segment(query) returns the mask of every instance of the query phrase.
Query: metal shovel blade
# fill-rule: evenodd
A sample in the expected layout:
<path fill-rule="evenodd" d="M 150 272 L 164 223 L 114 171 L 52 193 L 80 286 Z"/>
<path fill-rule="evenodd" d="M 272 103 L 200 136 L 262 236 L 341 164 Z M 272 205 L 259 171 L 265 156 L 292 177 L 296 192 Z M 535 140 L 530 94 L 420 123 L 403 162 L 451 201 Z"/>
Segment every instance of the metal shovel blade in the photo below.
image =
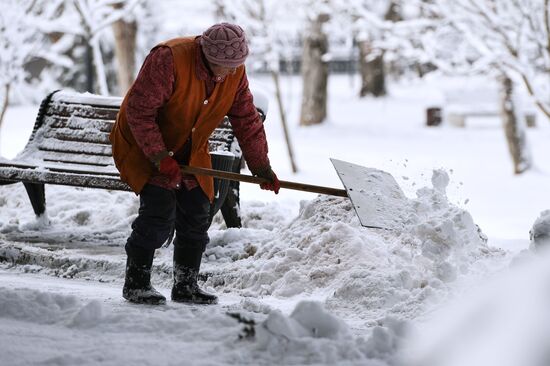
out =
<path fill-rule="evenodd" d="M 391 174 L 377 169 L 365 167 L 355 164 L 335 159 L 331 159 L 335 169 L 343 184 L 359 218 L 361 225 L 365 227 L 392 230 L 403 227 L 402 217 L 403 213 L 402 211 L 406 206 L 407 199 L 400 187 Z"/>

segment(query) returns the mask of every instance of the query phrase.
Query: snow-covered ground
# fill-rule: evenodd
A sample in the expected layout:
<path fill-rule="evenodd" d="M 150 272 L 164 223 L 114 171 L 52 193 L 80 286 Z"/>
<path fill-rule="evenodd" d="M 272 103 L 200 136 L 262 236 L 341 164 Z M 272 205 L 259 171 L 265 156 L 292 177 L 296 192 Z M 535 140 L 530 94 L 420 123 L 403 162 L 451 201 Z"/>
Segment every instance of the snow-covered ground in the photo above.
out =
<path fill-rule="evenodd" d="M 277 196 L 251 185 L 241 184 L 243 229 L 226 229 L 219 216 L 212 225 L 203 267 L 204 286 L 220 295 L 220 304 L 213 306 L 189 306 L 171 303 L 161 307 L 135 306 L 121 299 L 125 255 L 123 246 L 137 209 L 137 198 L 129 193 L 47 186 L 48 219 L 36 220 L 22 184 L 0 186 L 0 365 L 92 365 L 147 364 L 186 365 L 262 364 L 415 365 L 545 365 L 550 322 L 545 312 L 550 302 L 545 289 L 550 281 L 548 255 L 529 253 L 529 231 L 541 211 L 550 208 L 549 124 L 539 114 L 538 127 L 527 131 L 535 168 L 522 176 L 514 176 L 499 118 L 471 119 L 463 130 L 446 125 L 436 128 L 425 128 L 425 107 L 445 104 L 443 91 L 488 84 L 486 80 L 432 78 L 391 84 L 389 98 L 360 100 L 355 97 L 359 81 L 345 76 L 331 76 L 329 120 L 321 126 L 304 128 L 297 127 L 301 85 L 298 77 L 282 78 L 293 147 L 300 172 L 292 174 L 274 99 L 266 123 L 272 164 L 281 179 L 341 188 L 329 157 L 384 170 L 393 175 L 405 193 L 387 209 L 398 213 L 403 225 L 392 232 L 362 228 L 348 199 L 284 190 Z M 12 157 L 25 145 L 38 107 L 10 107 L 0 137 L 0 151 L 4 157 Z M 161 248 L 155 259 L 153 281 L 166 296 L 170 293 L 171 248 Z M 257 77 L 252 83 L 272 95 L 271 80 Z"/>

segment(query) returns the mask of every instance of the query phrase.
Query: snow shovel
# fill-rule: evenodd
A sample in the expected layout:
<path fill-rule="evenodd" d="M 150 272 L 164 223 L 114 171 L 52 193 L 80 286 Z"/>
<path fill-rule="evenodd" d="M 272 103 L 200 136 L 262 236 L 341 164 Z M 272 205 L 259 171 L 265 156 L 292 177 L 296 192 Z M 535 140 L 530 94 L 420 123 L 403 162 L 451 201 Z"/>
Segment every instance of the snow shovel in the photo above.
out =
<path fill-rule="evenodd" d="M 334 196 L 350 198 L 362 226 L 371 228 L 391 230 L 400 225 L 398 210 L 402 207 L 405 196 L 397 183 L 391 174 L 377 169 L 365 167 L 336 159 L 331 159 L 333 165 L 346 189 L 338 189 L 334 188 L 280 180 L 281 188 L 289 189 Z M 181 165 L 182 172 L 187 174 L 211 176 L 216 178 L 258 184 L 269 182 L 267 179 L 248 175 L 217 170 Z"/>

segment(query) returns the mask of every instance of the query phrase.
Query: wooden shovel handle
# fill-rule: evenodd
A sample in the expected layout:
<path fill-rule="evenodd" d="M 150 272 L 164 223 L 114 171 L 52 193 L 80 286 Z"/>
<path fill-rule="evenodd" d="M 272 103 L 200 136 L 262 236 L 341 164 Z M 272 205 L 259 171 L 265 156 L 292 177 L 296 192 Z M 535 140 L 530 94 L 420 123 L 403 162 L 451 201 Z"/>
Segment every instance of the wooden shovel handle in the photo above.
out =
<path fill-rule="evenodd" d="M 195 175 L 204 175 L 222 179 L 258 184 L 271 182 L 268 179 L 236 173 L 211 169 L 181 165 L 183 166 L 180 166 L 183 173 Z M 343 197 L 348 197 L 346 190 L 327 187 L 306 184 L 286 181 L 280 181 L 281 188 L 289 189 L 308 192 Z"/>

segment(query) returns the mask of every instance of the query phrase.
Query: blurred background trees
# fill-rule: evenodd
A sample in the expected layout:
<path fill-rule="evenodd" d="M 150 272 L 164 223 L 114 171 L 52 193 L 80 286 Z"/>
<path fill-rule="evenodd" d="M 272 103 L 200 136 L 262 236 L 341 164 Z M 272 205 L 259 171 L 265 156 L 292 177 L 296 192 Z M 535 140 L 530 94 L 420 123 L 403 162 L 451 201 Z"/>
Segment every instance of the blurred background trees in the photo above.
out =
<path fill-rule="evenodd" d="M 301 110 L 300 117 L 300 125 L 307 126 L 322 123 L 327 117 L 328 84 L 329 70 L 329 40 L 325 29 L 325 25 L 330 19 L 331 10 L 328 1 L 310 1 L 308 5 L 310 11 L 307 15 L 306 24 L 303 34 L 302 40 L 303 44 L 302 48 L 301 73 L 303 81 Z"/>
<path fill-rule="evenodd" d="M 34 56 L 39 54 L 42 42 L 41 38 L 45 37 L 36 25 L 37 15 L 40 11 L 40 8 L 36 1 L 26 1 L 8 0 L 3 4 L 3 8 L 0 14 L 0 118 L 0 126 L 4 117 L 6 109 L 10 102 L 10 96 L 17 93 L 16 89 L 19 85 L 27 83 L 27 74 L 25 67 L 32 60 Z"/>
<path fill-rule="evenodd" d="M 519 1 L 515 0 L 319 0 L 216 0 L 209 2 L 176 0 L 4 0 L 0 19 L 0 121 L 8 103 L 38 102 L 51 90 L 61 88 L 120 96 L 128 90 L 146 54 L 157 42 L 181 35 L 198 34 L 216 21 L 238 22 L 249 34 L 252 52 L 247 64 L 249 74 L 270 74 L 284 130 L 288 136 L 284 96 L 280 88 L 281 78 L 300 77 L 303 87 L 299 120 L 287 122 L 307 126 L 322 123 L 327 120 L 331 73 L 345 73 L 357 77 L 361 85 L 351 84 L 359 97 L 380 98 L 388 94 L 388 82 L 424 77 L 430 73 L 468 77 L 474 75 L 490 76 L 501 85 L 500 102 L 494 103 L 500 114 L 516 174 L 527 170 L 532 164 L 529 157 L 523 110 L 525 98 L 550 120 L 550 0 Z M 288 135 L 289 156 L 293 154 Z"/>

